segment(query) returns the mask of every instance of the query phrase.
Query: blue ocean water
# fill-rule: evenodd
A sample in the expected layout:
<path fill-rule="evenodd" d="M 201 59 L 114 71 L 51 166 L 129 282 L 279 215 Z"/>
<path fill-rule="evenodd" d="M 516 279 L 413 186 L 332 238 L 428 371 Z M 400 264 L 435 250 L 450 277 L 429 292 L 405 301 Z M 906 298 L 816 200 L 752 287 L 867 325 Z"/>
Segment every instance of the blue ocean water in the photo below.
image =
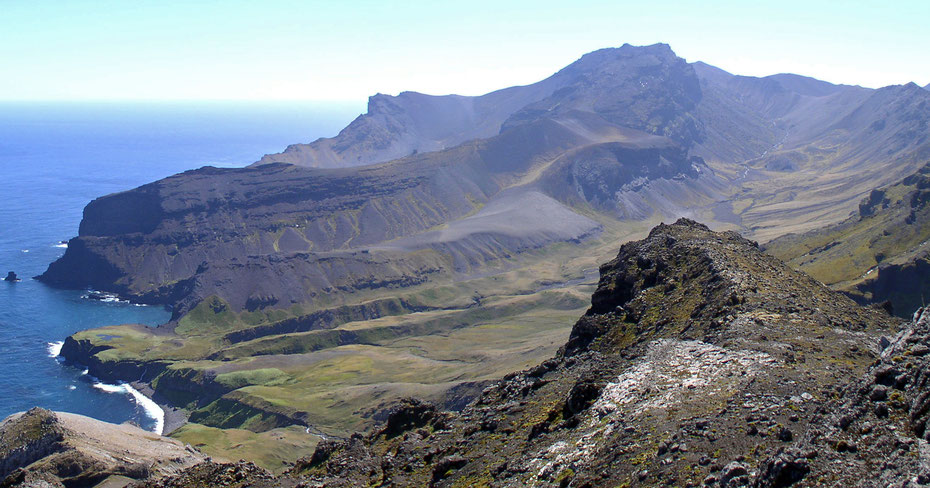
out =
<path fill-rule="evenodd" d="M 169 313 L 162 308 L 82 299 L 83 290 L 56 290 L 31 279 L 65 251 L 60 242 L 76 235 L 84 205 L 96 197 L 127 189 L 201 165 L 240 166 L 256 161 L 264 154 L 283 150 L 289 144 L 333 135 L 364 108 L 361 104 L 201 102 L 195 103 L 46 103 L 6 102 L 0 104 L 0 272 L 15 271 L 23 281 L 15 283 L 0 282 L 0 418 L 36 406 L 77 413 L 112 422 L 132 421 L 146 428 L 155 428 L 155 419 L 126 392 L 101 389 L 80 370 L 60 364 L 51 353 L 55 343 L 82 329 L 120 323 L 140 323 L 153 326 L 168 320 Z"/>

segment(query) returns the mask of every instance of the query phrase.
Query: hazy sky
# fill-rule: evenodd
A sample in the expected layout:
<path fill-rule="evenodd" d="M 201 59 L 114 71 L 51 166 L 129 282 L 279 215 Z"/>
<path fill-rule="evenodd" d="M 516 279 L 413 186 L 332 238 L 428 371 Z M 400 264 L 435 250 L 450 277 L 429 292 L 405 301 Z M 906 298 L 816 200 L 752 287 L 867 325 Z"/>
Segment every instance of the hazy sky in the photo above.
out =
<path fill-rule="evenodd" d="M 909 82 L 930 84 L 930 1 L 699 1 L 506 1 L 292 1 L 0 0 L 0 99 L 282 99 L 361 100 L 377 92 L 395 94 L 406 89 L 435 94 L 479 94 L 499 88 L 538 81 L 591 50 L 630 43 L 637 45 L 665 42 L 688 61 L 701 60 L 738 74 L 754 75 L 793 72 L 832 81 L 873 87 Z"/>

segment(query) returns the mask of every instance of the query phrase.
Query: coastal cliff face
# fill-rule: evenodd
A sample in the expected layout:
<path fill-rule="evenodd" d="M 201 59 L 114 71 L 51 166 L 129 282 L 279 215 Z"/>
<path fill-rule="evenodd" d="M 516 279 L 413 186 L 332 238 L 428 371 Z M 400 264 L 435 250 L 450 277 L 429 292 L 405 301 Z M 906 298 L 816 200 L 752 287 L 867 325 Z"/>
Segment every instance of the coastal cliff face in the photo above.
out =
<path fill-rule="evenodd" d="M 220 296 L 234 312 L 325 303 L 327 295 L 346 297 L 421 285 L 433 280 L 480 273 L 512 261 L 510 257 L 563 242 L 580 242 L 600 233 L 601 224 L 576 209 L 590 204 L 609 214 L 644 219 L 654 215 L 647 205 L 620 205 L 613 188 L 640 187 L 647 181 L 713 180 L 705 165 L 668 139 L 610 125 L 596 118 L 542 120 L 517 126 L 494 138 L 445 151 L 361 169 L 321 170 L 274 164 L 236 170 L 204 169 L 188 172 L 134 190 L 94 200 L 86 209 L 79 236 L 71 240 L 68 251 L 38 279 L 57 286 L 102 288 L 141 302 L 174 305 L 176 320 L 209 296 Z"/>
<path fill-rule="evenodd" d="M 758 250 L 757 245 L 732 233 L 715 233 L 690 220 L 656 227 L 645 240 L 625 244 L 616 259 L 601 266 L 601 278 L 590 309 L 574 326 L 569 340 L 556 357 L 494 383 L 461 413 L 446 412 L 414 399 L 396 408 L 381 427 L 369 434 L 325 442 L 283 477 L 269 479 L 246 465 L 201 465 L 148 486 L 196 486 L 223 469 L 239 474 L 254 486 L 523 486 L 903 486 L 925 474 L 923 449 L 926 418 L 923 379 L 927 372 L 928 314 L 920 314 L 898 333 L 899 322 L 878 309 L 862 307 Z"/>

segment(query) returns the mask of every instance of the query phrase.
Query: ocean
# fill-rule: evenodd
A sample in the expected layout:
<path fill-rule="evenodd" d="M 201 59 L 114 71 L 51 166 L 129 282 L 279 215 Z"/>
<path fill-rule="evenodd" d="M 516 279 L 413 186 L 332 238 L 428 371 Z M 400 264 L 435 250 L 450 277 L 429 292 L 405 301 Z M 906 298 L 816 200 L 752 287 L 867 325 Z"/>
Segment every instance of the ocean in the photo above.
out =
<path fill-rule="evenodd" d="M 85 290 L 57 290 L 32 279 L 65 251 L 63 242 L 76 235 L 84 205 L 98 196 L 125 190 L 180 172 L 203 166 L 231 167 L 248 165 L 265 154 L 283 150 L 286 145 L 334 135 L 364 109 L 364 103 L 170 102 L 166 103 L 0 102 L 0 278 L 13 270 L 23 280 L 15 283 L 0 282 L 0 418 L 35 406 L 81 414 L 115 423 L 130 421 L 152 431 L 161 430 L 160 408 L 127 385 L 105 385 L 78 368 L 62 364 L 56 356 L 62 340 L 79 330 L 111 324 L 138 323 L 155 326 L 166 321 L 170 315 L 164 308 L 87 299 Z"/>

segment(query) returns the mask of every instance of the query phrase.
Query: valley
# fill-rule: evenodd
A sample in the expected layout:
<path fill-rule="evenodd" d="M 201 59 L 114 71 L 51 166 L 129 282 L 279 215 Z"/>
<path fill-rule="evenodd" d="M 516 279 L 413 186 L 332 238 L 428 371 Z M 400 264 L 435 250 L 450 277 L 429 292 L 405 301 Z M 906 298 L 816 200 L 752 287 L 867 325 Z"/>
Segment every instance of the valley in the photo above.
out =
<path fill-rule="evenodd" d="M 140 381 L 152 387 L 155 401 L 186 410 L 190 421 L 172 435 L 220 459 L 249 458 L 274 471 L 284 471 L 324 438 L 346 438 L 379 424 L 400 398 L 417 397 L 459 411 L 494 381 L 553 358 L 569 339 L 573 323 L 589 309 L 599 266 L 617 255 L 622 243 L 644 238 L 655 225 L 685 217 L 771 245 L 769 251 L 790 261 L 799 254 L 777 238 L 841 224 L 873 190 L 904 180 L 926 164 L 930 155 L 930 93 L 913 84 L 874 89 L 832 84 L 796 75 L 745 77 L 678 57 L 666 44 L 597 50 L 542 81 L 481 96 L 375 95 L 363 114 L 333 138 L 292 146 L 242 169 L 199 168 L 90 202 L 65 255 L 38 278 L 55 287 L 100 289 L 137 302 L 170 307 L 172 320 L 156 329 L 120 324 L 78 333 L 67 339 L 60 354 L 102 379 Z M 836 280 L 818 275 L 815 264 L 789 261 L 828 284 L 851 281 L 863 264 L 850 264 Z M 641 324 L 682 326 L 688 317 L 651 311 L 635 321 Z M 858 375 L 864 364 L 847 364 Z"/>

